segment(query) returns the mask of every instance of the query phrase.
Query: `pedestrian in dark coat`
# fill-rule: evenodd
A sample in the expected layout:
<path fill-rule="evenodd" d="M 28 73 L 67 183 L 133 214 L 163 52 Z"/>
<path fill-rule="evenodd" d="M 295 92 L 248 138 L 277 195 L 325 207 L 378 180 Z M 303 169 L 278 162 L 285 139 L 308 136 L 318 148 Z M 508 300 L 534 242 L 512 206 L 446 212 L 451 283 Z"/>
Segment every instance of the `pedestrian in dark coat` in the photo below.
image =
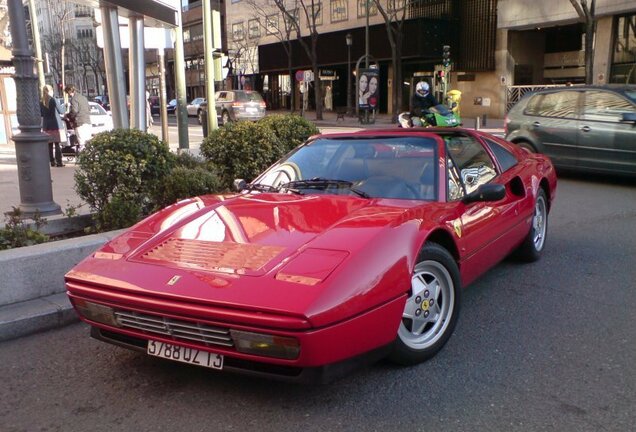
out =
<path fill-rule="evenodd" d="M 49 85 L 45 85 L 42 90 L 42 97 L 40 105 L 40 109 L 42 118 L 42 126 L 43 132 L 49 136 L 49 153 L 51 166 L 63 167 L 60 143 L 66 142 L 66 132 L 61 115 L 64 114 L 64 110 L 60 104 L 53 96 L 53 88 Z"/>

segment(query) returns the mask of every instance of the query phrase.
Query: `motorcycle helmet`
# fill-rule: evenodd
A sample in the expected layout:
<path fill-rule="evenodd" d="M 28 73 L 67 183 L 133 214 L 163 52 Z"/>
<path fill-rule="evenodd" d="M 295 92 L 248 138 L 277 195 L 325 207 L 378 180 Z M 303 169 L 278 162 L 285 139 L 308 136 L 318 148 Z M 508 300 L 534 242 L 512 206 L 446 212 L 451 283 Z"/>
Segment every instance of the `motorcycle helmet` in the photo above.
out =
<path fill-rule="evenodd" d="M 429 91 L 430 88 L 428 83 L 424 81 L 421 81 L 417 83 L 416 88 L 416 95 L 417 95 L 421 97 L 425 97 L 428 95 Z"/>

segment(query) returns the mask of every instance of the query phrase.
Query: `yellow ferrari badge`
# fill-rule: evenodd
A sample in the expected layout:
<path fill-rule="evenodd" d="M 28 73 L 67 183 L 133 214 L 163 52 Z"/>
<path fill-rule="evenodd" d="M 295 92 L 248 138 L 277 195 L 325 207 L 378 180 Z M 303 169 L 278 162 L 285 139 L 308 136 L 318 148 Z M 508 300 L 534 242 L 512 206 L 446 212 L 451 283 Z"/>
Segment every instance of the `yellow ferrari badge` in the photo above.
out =
<path fill-rule="evenodd" d="M 456 234 L 460 239 L 462 235 L 462 228 L 461 221 L 459 220 L 454 220 L 453 223 L 454 230 Z"/>

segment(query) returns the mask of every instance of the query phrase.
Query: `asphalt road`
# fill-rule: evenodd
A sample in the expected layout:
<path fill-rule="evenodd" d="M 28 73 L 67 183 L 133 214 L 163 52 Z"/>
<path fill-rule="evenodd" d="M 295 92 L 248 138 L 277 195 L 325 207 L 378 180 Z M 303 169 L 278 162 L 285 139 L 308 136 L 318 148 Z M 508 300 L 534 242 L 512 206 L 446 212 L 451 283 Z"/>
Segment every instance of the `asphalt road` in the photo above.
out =
<path fill-rule="evenodd" d="M 629 181 L 567 177 L 560 180 L 556 204 L 550 216 L 547 250 L 541 261 L 527 266 L 507 259 L 466 290 L 458 327 L 446 347 L 431 362 L 407 368 L 381 363 L 356 372 L 330 385 L 301 386 L 224 374 L 147 357 L 89 339 L 87 325 L 80 324 L 0 344 L 0 429 L 4 432 L 27 431 L 411 431 L 633 431 L 636 424 L 636 215 L 636 188 Z"/>

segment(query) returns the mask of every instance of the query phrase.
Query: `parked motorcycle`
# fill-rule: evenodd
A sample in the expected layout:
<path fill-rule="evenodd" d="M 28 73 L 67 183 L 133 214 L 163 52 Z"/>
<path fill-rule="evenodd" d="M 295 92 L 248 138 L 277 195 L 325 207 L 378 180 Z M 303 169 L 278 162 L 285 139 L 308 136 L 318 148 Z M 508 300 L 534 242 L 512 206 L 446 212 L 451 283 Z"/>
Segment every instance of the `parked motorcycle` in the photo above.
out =
<path fill-rule="evenodd" d="M 445 106 L 441 104 L 431 107 L 427 113 L 420 117 L 413 117 L 410 112 L 404 112 L 399 114 L 398 119 L 399 124 L 401 128 L 424 127 L 456 127 L 461 126 L 461 121 L 457 113 L 451 111 Z"/>

